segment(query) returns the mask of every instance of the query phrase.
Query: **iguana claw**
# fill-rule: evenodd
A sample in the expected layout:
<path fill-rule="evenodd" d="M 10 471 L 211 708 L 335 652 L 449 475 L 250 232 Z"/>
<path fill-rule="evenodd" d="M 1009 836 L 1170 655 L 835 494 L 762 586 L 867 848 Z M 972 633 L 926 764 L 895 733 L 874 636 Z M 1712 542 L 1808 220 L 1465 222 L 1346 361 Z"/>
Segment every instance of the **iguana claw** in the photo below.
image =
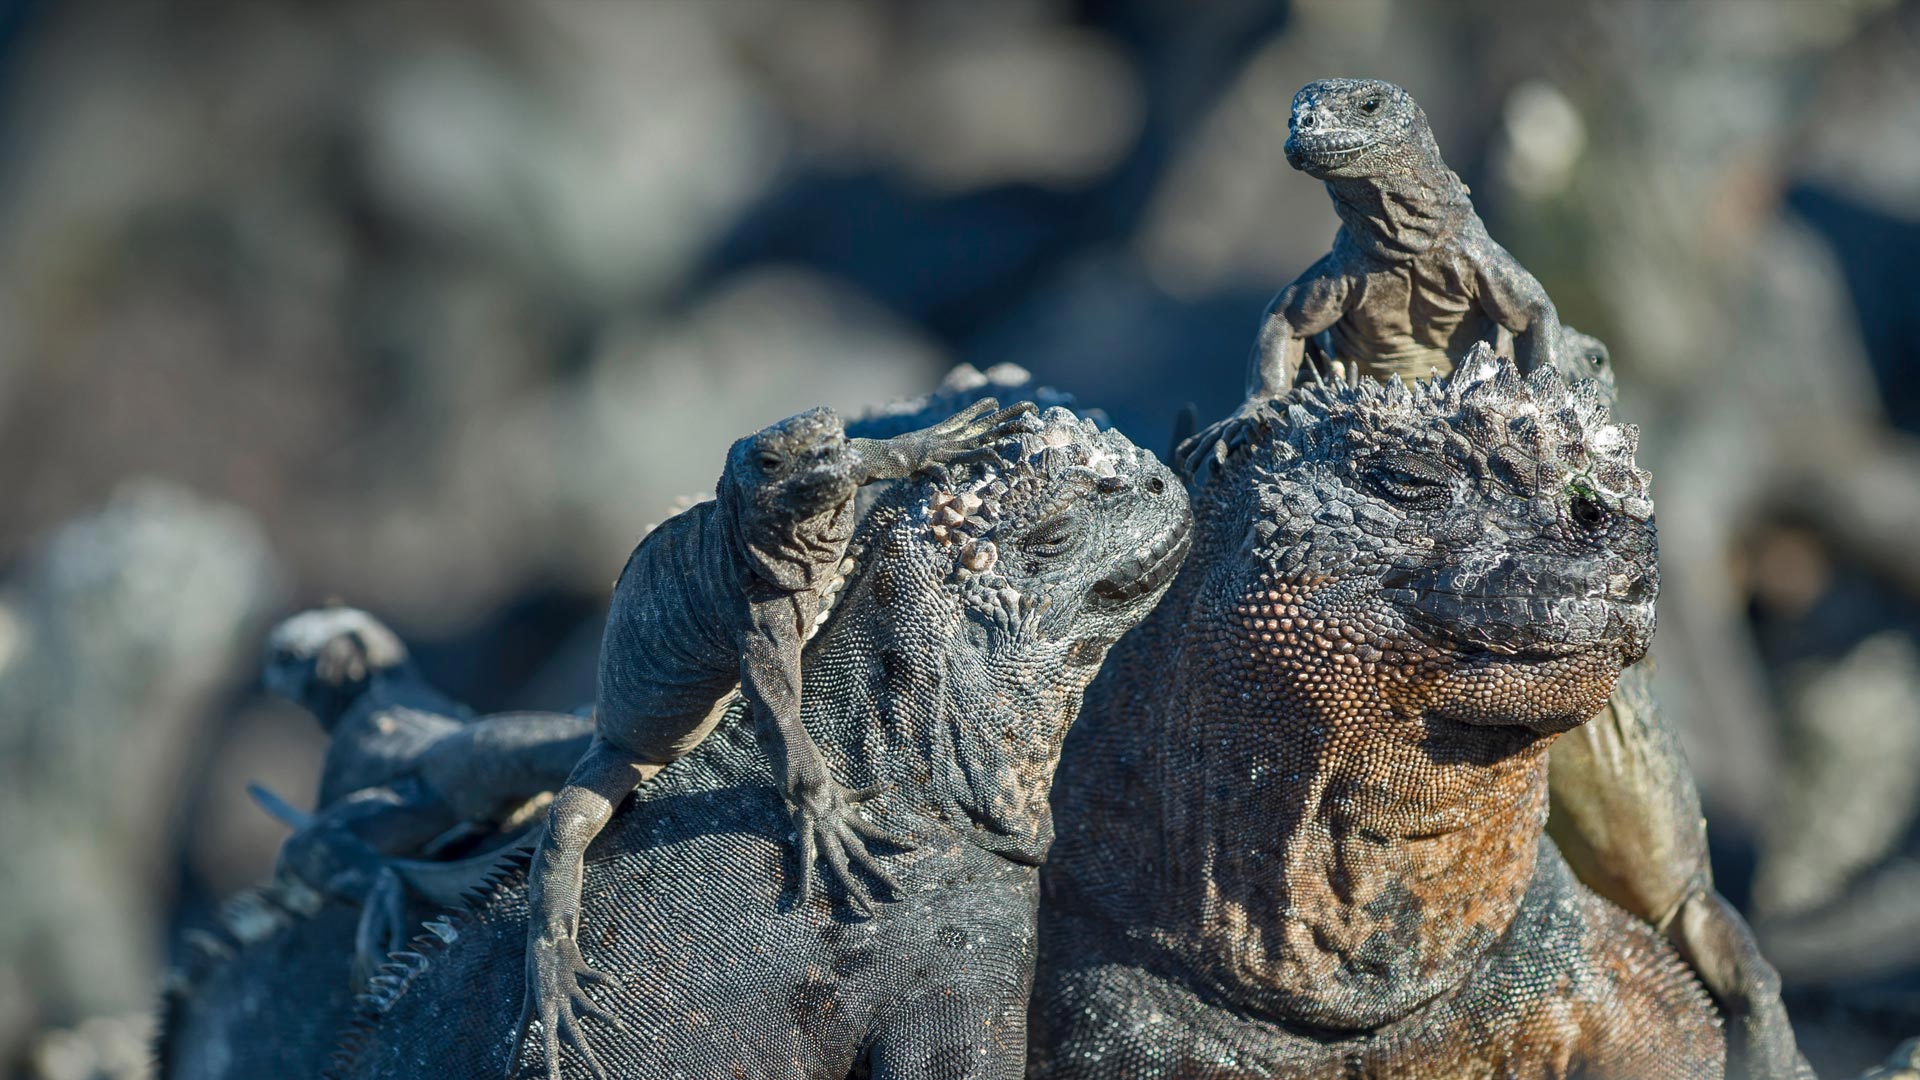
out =
<path fill-rule="evenodd" d="M 1181 443 L 1177 448 L 1178 462 L 1176 467 L 1184 478 L 1191 480 L 1199 476 L 1210 460 L 1223 465 L 1229 457 L 1251 443 L 1256 436 L 1270 427 L 1273 419 L 1266 399 L 1254 397 L 1248 399 L 1231 415 L 1210 425 Z"/>
<path fill-rule="evenodd" d="M 364 901 L 356 932 L 354 972 L 355 986 L 365 988 L 388 955 L 403 948 L 406 943 L 406 889 L 398 873 L 384 866 L 377 873 Z"/>
<path fill-rule="evenodd" d="M 609 1075 L 586 1040 L 581 1016 L 591 1017 L 624 1033 L 628 1030 L 622 1020 L 587 996 L 583 984 L 617 988 L 619 984 L 611 976 L 587 965 L 572 937 L 530 941 L 527 960 L 529 992 L 518 1021 L 506 1075 L 511 1080 L 518 1065 L 536 1010 L 539 1015 L 544 1068 L 548 1080 L 562 1080 L 560 1047 L 563 1041 L 572 1048 L 594 1080 L 609 1080 Z"/>
<path fill-rule="evenodd" d="M 1036 414 L 1038 408 L 1031 402 L 1019 402 L 1001 409 L 994 398 L 983 398 L 954 416 L 919 433 L 917 437 L 925 440 L 924 459 L 929 464 L 944 464 L 960 461 L 989 451 L 996 441 L 1026 429 L 1022 418 Z"/>
<path fill-rule="evenodd" d="M 897 841 L 860 815 L 856 807 L 879 793 L 880 787 L 849 790 L 830 780 L 821 785 L 795 792 L 791 797 L 791 810 L 799 848 L 799 868 L 796 903 L 804 902 L 813 888 L 813 865 L 817 859 L 826 862 L 840 886 L 850 907 L 867 918 L 873 914 L 872 898 L 852 872 L 855 864 L 885 887 L 896 899 L 903 891 L 898 882 L 867 849 L 866 840 Z"/>

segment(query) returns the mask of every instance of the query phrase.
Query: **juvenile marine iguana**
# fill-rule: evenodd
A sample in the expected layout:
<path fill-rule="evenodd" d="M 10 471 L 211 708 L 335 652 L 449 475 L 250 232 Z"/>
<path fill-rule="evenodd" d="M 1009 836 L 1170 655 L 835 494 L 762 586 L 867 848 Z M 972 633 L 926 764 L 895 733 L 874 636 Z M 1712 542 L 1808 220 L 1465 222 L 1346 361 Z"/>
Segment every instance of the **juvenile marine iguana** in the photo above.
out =
<path fill-rule="evenodd" d="M 542 1031 L 546 1074 L 586 1075 L 772 1077 L 1020 1077 L 1023 1067 L 1040 861 L 1052 840 L 1048 793 L 1061 739 L 1107 649 L 1157 601 L 1184 553 L 1191 519 L 1177 479 L 1150 454 L 1056 407 L 980 459 L 883 489 L 861 517 L 850 548 L 854 562 L 832 618 L 805 650 L 803 718 L 841 777 L 883 788 L 865 809 L 902 851 L 887 857 L 901 895 L 866 919 L 841 917 L 823 895 L 796 906 L 773 902 L 792 891 L 794 868 L 783 856 L 789 824 L 769 753 L 758 744 L 744 704 L 735 702 L 706 741 L 637 790 L 596 844 L 585 871 L 583 952 L 617 979 L 590 1008 L 620 1023 L 579 1026 L 567 1050 L 554 1030 Z M 510 878 L 384 983 L 363 1025 L 346 1037 L 334 1077 L 498 1077 L 512 1051 L 528 890 Z"/>
<path fill-rule="evenodd" d="M 366 612 L 335 606 L 294 615 L 270 633 L 263 677 L 266 687 L 311 711 L 331 735 L 314 813 L 292 810 L 270 796 L 264 800 L 298 829 L 283 846 L 273 880 L 227 900 L 213 926 L 183 936 L 163 996 L 155 1059 L 164 1080 L 245 1080 L 318 1066 L 353 1013 L 355 995 L 436 909 L 461 903 L 466 891 L 486 883 L 503 846 L 532 821 L 538 794 L 557 788 L 591 739 L 591 721 L 582 715 L 511 713 L 482 717 L 443 696 L 420 676 L 397 634 Z"/>
<path fill-rule="evenodd" d="M 405 943 L 407 891 L 438 905 L 450 905 L 485 875 L 485 861 L 434 862 L 462 832 L 486 833 L 524 811 L 530 799 L 557 788 L 591 742 L 592 723 L 583 716 L 547 713 L 508 713 L 479 718 L 425 683 L 397 634 L 365 611 L 335 605 L 292 616 L 270 632 L 263 678 L 266 688 L 310 710 L 330 737 L 316 797 L 317 811 L 307 816 L 257 788 L 254 796 L 295 829 L 280 852 L 277 870 L 332 898 L 363 904 L 354 975 L 362 982 L 388 953 Z"/>
<path fill-rule="evenodd" d="M 578 940 L 585 853 L 622 799 L 647 778 L 700 743 L 718 721 L 736 684 L 766 738 L 798 841 L 797 907 L 810 899 L 814 859 L 825 860 L 850 904 L 865 914 L 872 910 L 852 869 L 856 864 L 891 891 L 895 882 L 864 844 L 885 835 L 853 810 L 879 790 L 850 791 L 838 782 L 802 721 L 801 658 L 803 644 L 827 615 L 844 581 L 859 489 L 875 482 L 903 479 L 984 451 L 1035 411 L 1029 402 L 1002 409 L 991 397 L 931 426 L 885 439 L 846 438 L 840 417 L 825 408 L 811 409 L 735 442 L 729 453 L 715 499 L 697 504 L 654 528 L 637 546 L 615 585 L 598 664 L 593 743 L 555 795 L 530 873 L 525 1002 L 515 1043 L 523 1043 L 538 1017 L 548 1046 L 549 1073 L 557 1080 L 559 1039 L 584 1047 L 575 1008 L 602 1016 L 580 985 L 606 979 L 583 962 Z"/>
<path fill-rule="evenodd" d="M 1449 371 L 1475 341 L 1498 346 L 1502 330 L 1511 334 L 1515 360 L 1523 373 L 1555 364 L 1561 339 L 1558 312 L 1541 284 L 1490 236 L 1471 203 L 1469 189 L 1444 162 L 1423 110 L 1406 91 L 1387 81 L 1343 78 L 1312 81 L 1293 98 L 1285 155 L 1292 166 L 1324 182 L 1341 222 L 1330 251 L 1278 294 L 1270 304 L 1251 358 L 1249 399 L 1235 414 L 1203 431 L 1182 454 L 1186 473 L 1194 475 L 1213 453 L 1233 451 L 1249 439 L 1265 405 L 1288 392 L 1303 361 L 1308 340 L 1325 331 L 1331 360 L 1368 375 L 1419 378 Z"/>
<path fill-rule="evenodd" d="M 1559 738 L 1549 757 L 1550 835 L 1581 883 L 1660 930 L 1701 981 L 1727 1019 L 1728 1074 L 1760 1080 L 1812 1080 L 1814 1073 L 1800 1052 L 1780 994 L 1780 976 L 1762 954 L 1752 930 L 1734 907 L 1715 890 L 1699 794 L 1673 730 L 1661 717 L 1651 690 L 1650 662 L 1644 661 L 1626 669 L 1606 707 L 1587 723 Z"/>
<path fill-rule="evenodd" d="M 1162 607 L 1118 648 L 1066 753 L 1057 800 L 1061 835 L 1046 877 L 1032 1067 L 1037 1077 L 1720 1076 L 1724 1051 L 1711 1002 L 1651 928 L 1579 886 L 1544 834 L 1547 745 L 1600 709 L 1622 668 L 1642 656 L 1653 629 L 1657 568 L 1647 476 L 1632 463 L 1636 431 L 1611 425 L 1598 387 L 1568 388 L 1551 367 L 1525 379 L 1481 345 L 1449 380 L 1302 386 L 1258 442 L 1195 492 L 1196 549 Z"/>

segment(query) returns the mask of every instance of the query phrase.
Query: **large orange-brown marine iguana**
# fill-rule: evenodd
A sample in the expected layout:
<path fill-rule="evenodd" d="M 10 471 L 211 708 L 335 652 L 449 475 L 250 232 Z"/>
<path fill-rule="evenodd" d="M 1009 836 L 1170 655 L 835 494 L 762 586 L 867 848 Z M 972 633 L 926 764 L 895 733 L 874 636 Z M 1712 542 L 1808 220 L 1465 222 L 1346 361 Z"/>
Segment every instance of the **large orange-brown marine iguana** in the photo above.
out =
<path fill-rule="evenodd" d="M 1421 107 L 1401 87 L 1375 79 L 1325 79 L 1303 86 L 1292 103 L 1287 155 L 1293 166 L 1324 182 L 1342 223 L 1331 251 L 1274 298 L 1254 350 L 1251 395 L 1243 409 L 1179 451 L 1190 475 L 1258 433 L 1265 402 L 1285 392 L 1310 354 L 1317 377 L 1419 377 L 1448 372 L 1476 342 L 1513 354 L 1521 373 L 1552 365 L 1570 380 L 1592 380 L 1611 397 L 1614 378 L 1606 345 L 1563 324 L 1541 284 L 1488 235 L 1458 177 L 1445 165 Z M 1667 934 L 1730 1020 L 1731 1056 L 1754 1076 L 1772 1080 L 1810 1077 L 1780 999 L 1778 975 L 1761 955 L 1748 925 L 1713 887 L 1697 790 L 1673 733 L 1661 720 L 1648 690 L 1649 672 L 1636 664 L 1596 721 L 1568 737 L 1555 755 L 1553 832 L 1581 880 Z"/>
<path fill-rule="evenodd" d="M 1594 714 L 1652 637 L 1657 573 L 1648 475 L 1634 466 L 1635 431 L 1613 425 L 1597 386 L 1568 387 L 1551 367 L 1526 379 L 1480 344 L 1452 376 L 1433 382 L 1304 385 L 1256 442 L 1194 492 L 1198 540 L 1163 606 L 1116 650 L 1066 751 L 1057 797 L 1061 832 L 1045 880 L 1032 1068 L 1039 1078 L 1563 1076 L 1720 1077 L 1723 1040 L 1711 1002 L 1670 946 L 1648 926 L 1579 885 L 1545 835 L 1548 746 Z"/>

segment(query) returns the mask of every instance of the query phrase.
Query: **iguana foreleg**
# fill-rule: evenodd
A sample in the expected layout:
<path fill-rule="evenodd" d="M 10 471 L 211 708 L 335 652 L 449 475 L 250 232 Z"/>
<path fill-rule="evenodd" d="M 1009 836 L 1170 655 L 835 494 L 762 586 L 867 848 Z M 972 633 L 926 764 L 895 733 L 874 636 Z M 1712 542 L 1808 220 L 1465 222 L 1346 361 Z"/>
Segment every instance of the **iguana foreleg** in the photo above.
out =
<path fill-rule="evenodd" d="M 875 794 L 875 789 L 853 791 L 841 786 L 832 775 L 824 755 L 806 729 L 801 712 L 801 647 L 816 606 L 795 593 L 776 593 L 751 599 L 750 627 L 744 641 L 741 688 L 772 755 L 775 773 L 793 817 L 799 852 L 796 904 L 804 903 L 811 890 L 814 859 L 824 858 L 853 908 L 871 915 L 871 903 L 851 870 L 855 862 L 896 896 L 901 892 L 896 881 L 866 850 L 865 839 L 888 839 L 887 834 L 863 819 L 854 807 Z"/>
<path fill-rule="evenodd" d="M 526 960 L 528 992 L 516 1029 L 507 1075 L 513 1075 L 533 1017 L 539 1015 L 545 1068 L 549 1080 L 561 1080 L 560 1044 L 571 1045 L 594 1077 L 606 1080 L 607 1074 L 587 1044 L 578 1013 L 624 1030 L 621 1020 L 587 996 L 583 984 L 618 986 L 612 977 L 586 965 L 577 942 L 585 852 L 610 819 L 615 807 L 661 767 L 646 763 L 607 742 L 596 740 L 576 766 L 549 809 L 547 828 L 534 857 L 528 893 L 530 935 Z"/>

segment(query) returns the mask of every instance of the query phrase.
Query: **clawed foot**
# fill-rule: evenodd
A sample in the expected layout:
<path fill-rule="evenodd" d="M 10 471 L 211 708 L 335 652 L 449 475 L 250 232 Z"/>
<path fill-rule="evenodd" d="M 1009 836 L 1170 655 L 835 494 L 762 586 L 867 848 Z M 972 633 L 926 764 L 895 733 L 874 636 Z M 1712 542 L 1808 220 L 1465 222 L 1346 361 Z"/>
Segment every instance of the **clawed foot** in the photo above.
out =
<path fill-rule="evenodd" d="M 984 398 L 951 417 L 918 433 L 927 442 L 923 460 L 930 464 L 942 464 L 957 461 L 983 451 L 999 440 L 1028 428 L 1022 419 L 1037 413 L 1033 402 L 1019 402 L 1001 409 L 994 398 Z"/>
<path fill-rule="evenodd" d="M 518 1064 L 536 1011 L 540 1021 L 544 1067 L 549 1080 L 561 1080 L 561 1042 L 569 1044 L 595 1080 L 608 1080 L 608 1074 L 586 1041 L 581 1016 L 591 1017 L 625 1033 L 627 1027 L 619 1018 L 586 995 L 583 983 L 617 989 L 618 983 L 610 976 L 585 964 L 576 941 L 569 936 L 552 940 L 536 939 L 529 943 L 527 962 L 527 997 L 518 1023 L 507 1074 L 510 1079 Z"/>
<path fill-rule="evenodd" d="M 1211 425 L 1184 441 L 1179 447 L 1177 468 L 1186 479 L 1197 478 L 1210 461 L 1222 465 L 1235 453 L 1243 449 L 1271 427 L 1272 415 L 1265 398 L 1254 397 L 1248 399 L 1230 416 Z"/>
<path fill-rule="evenodd" d="M 811 895 L 814 863 L 823 858 L 839 883 L 850 906 L 866 917 L 874 912 L 868 890 L 856 879 L 851 868 L 856 863 L 868 874 L 882 883 L 894 898 L 903 892 L 898 883 L 867 849 L 867 839 L 895 841 L 859 814 L 856 806 L 878 794 L 879 787 L 853 791 L 829 780 L 824 784 L 794 792 L 788 797 L 799 842 L 799 868 L 797 904 Z"/>

